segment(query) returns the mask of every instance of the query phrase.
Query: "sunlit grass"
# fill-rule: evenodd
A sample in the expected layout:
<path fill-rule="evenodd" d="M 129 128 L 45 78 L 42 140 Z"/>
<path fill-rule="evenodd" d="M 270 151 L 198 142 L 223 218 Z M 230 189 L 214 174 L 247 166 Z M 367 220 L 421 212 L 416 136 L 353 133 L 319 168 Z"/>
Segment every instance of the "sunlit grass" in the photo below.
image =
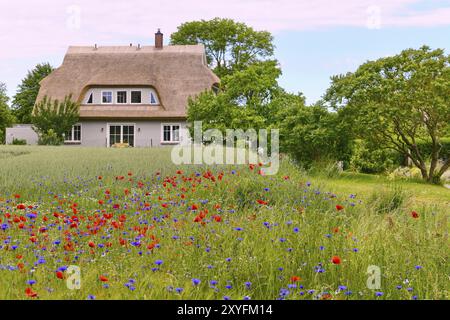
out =
<path fill-rule="evenodd" d="M 8 228 L 0 231 L 0 299 L 28 299 L 24 290 L 30 286 L 41 299 L 85 299 L 92 295 L 99 299 L 240 299 L 247 297 L 254 299 L 321 299 L 444 299 L 449 298 L 448 281 L 448 189 L 423 184 L 394 181 L 381 177 L 345 174 L 332 178 L 307 174 L 283 160 L 278 176 L 260 176 L 257 165 L 252 171 L 248 166 L 174 166 L 170 160 L 170 149 L 109 149 L 26 147 L 0 147 L 0 224 L 8 224 Z M 77 265 L 82 269 L 81 290 L 68 290 L 65 281 L 57 278 L 54 273 L 60 266 Z M 367 288 L 367 268 L 371 265 L 380 266 L 382 273 L 381 288 L 374 290 Z M 38 218 L 26 220 L 21 230 L 13 219 L 35 211 Z M 121 214 L 125 216 L 122 227 L 114 228 L 112 221 L 119 222 Z M 36 207 L 26 210 L 16 209 L 19 203 Z M 203 220 L 194 223 L 195 217 L 208 210 Z M 68 242 L 73 242 L 74 251 L 63 249 Z M 331 263 L 332 256 L 340 257 L 341 264 Z M 203 176 L 209 169 L 215 181 Z M 76 228 L 70 228 L 75 216 L 78 220 Z M 202 280 L 196 287 L 192 282 L 193 278 Z M 107 282 L 99 281 L 100 274 L 108 278 Z M 35 280 L 36 284 L 28 285 L 27 280 Z M 266 201 L 267 205 L 259 204 L 257 200 Z M 300 277 L 299 281 L 292 281 L 293 276 Z M 42 257 L 46 262 L 36 264 Z M 54 218 L 54 211 L 62 215 Z M 112 212 L 112 218 L 103 217 Z M 22 270 L 16 268 L 22 262 Z"/>

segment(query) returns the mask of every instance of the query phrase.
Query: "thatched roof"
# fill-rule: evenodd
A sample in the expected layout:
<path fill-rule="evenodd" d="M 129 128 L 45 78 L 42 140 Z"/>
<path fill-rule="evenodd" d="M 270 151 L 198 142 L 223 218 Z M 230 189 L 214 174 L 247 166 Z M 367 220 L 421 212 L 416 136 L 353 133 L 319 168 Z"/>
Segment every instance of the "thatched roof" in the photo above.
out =
<path fill-rule="evenodd" d="M 101 86 L 152 86 L 157 91 L 161 105 L 156 111 L 154 106 L 129 106 L 85 105 L 80 108 L 80 118 L 99 118 L 103 117 L 116 118 L 126 118 L 133 117 L 146 118 L 185 117 L 188 98 L 212 87 L 219 79 L 208 67 L 206 63 L 205 52 L 203 45 L 191 45 L 189 46 L 166 46 L 162 49 L 157 49 L 153 46 L 139 48 L 135 46 L 115 47 L 69 47 L 62 65 L 42 81 L 37 101 L 41 101 L 46 96 L 55 99 L 62 100 L 66 96 L 71 94 L 74 100 L 81 102 L 85 93 L 90 87 Z"/>

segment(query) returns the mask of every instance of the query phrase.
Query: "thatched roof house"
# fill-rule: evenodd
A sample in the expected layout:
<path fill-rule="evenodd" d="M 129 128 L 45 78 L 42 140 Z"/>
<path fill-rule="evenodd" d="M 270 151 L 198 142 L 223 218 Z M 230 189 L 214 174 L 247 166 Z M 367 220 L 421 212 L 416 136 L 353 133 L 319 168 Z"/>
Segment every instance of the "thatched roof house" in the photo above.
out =
<path fill-rule="evenodd" d="M 70 93 L 74 99 L 81 103 L 80 114 L 82 118 L 114 117 L 125 118 L 133 117 L 146 118 L 186 117 L 186 105 L 188 98 L 212 87 L 220 79 L 207 67 L 204 47 L 200 45 L 190 45 L 188 46 L 166 46 L 160 49 L 153 46 L 145 47 L 130 46 L 116 47 L 69 47 L 62 65 L 41 82 L 41 88 L 37 100 L 38 102 L 45 96 L 61 100 Z M 127 106 L 118 107 L 116 106 L 88 105 L 83 104 L 83 97 L 90 88 L 111 86 L 130 87 L 142 87 L 149 86 L 155 88 L 161 104 L 156 108 L 143 105 L 131 108 Z"/>
<path fill-rule="evenodd" d="M 155 46 L 123 46 L 101 47 L 96 46 L 86 47 L 69 47 L 62 65 L 42 81 L 37 103 L 46 96 L 52 99 L 62 100 L 69 95 L 80 104 L 80 122 L 68 135 L 67 143 L 98 146 L 112 146 L 119 143 L 127 143 L 131 146 L 149 146 L 182 143 L 188 140 L 185 127 L 186 113 L 188 99 L 210 89 L 220 81 L 207 65 L 204 45 L 170 46 L 163 46 L 163 35 L 159 31 L 155 35 Z"/>

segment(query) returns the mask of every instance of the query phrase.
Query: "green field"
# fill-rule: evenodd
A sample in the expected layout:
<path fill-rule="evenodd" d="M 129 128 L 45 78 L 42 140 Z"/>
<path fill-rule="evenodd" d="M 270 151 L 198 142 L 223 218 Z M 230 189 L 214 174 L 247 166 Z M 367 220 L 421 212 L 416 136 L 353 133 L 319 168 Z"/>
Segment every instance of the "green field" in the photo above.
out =
<path fill-rule="evenodd" d="M 316 170 L 314 174 L 300 170 L 284 159 L 277 176 L 258 175 L 258 166 L 174 166 L 170 160 L 170 149 L 100 149 L 90 148 L 0 146 L 0 299 L 245 299 L 449 299 L 449 229 L 450 189 L 415 182 L 348 173 L 328 175 Z M 68 290 L 65 280 L 71 276 L 65 269 L 71 265 L 81 267 L 81 290 Z M 373 264 L 381 269 L 381 287 L 373 290 L 367 287 L 367 268 Z"/>

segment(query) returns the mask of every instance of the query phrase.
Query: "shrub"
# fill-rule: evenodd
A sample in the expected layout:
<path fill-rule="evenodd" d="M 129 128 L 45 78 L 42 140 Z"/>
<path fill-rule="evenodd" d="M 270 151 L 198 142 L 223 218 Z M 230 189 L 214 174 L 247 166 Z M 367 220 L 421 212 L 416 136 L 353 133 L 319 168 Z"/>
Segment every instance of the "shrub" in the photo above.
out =
<path fill-rule="evenodd" d="M 63 138 L 59 137 L 53 129 L 49 129 L 47 132 L 40 135 L 38 142 L 39 145 L 44 145 L 57 146 L 62 145 L 64 141 Z"/>
<path fill-rule="evenodd" d="M 13 140 L 11 144 L 14 145 L 27 145 L 27 141 L 25 139 L 21 139 L 13 138 Z"/>
<path fill-rule="evenodd" d="M 400 165 L 400 159 L 397 153 L 393 151 L 384 149 L 377 149 L 368 145 L 368 143 L 363 140 L 356 140 L 354 143 L 352 155 L 350 159 L 350 168 L 355 171 L 371 174 L 384 172 L 388 171 L 396 166 Z"/>
<path fill-rule="evenodd" d="M 36 104 L 33 115 L 32 120 L 35 131 L 40 135 L 39 144 L 54 145 L 59 145 L 63 143 L 64 139 L 64 134 L 68 132 L 79 119 L 79 104 L 73 101 L 71 96 L 68 96 L 61 102 L 57 100 L 52 100 L 46 97 L 43 100 Z"/>

